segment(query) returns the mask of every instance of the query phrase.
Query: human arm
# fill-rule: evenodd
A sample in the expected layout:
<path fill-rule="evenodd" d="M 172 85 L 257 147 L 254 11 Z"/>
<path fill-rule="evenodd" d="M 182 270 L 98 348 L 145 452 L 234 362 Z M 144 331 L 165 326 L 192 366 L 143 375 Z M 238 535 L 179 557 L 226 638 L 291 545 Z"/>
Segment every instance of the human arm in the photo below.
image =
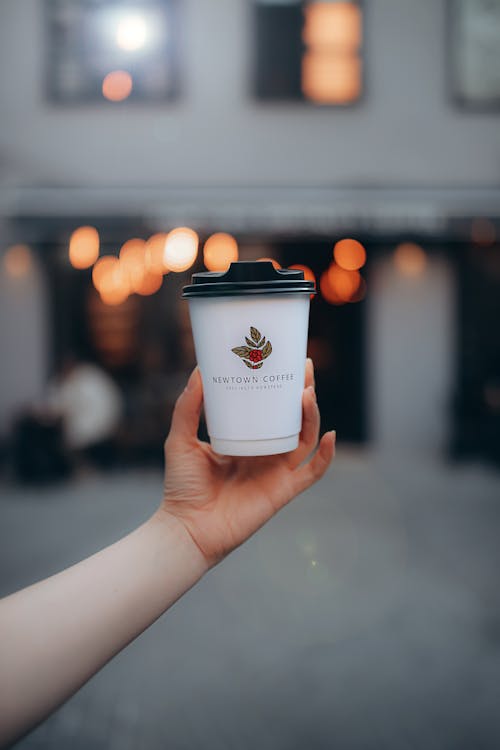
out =
<path fill-rule="evenodd" d="M 0 747 L 37 724 L 75 692 L 117 653 L 152 623 L 201 577 L 207 569 L 204 559 L 181 526 L 156 514 L 136 530 L 105 549 L 58 574 L 11 595 L 0 602 Z"/>
<path fill-rule="evenodd" d="M 279 456 L 237 459 L 215 455 L 208 445 L 198 440 L 197 431 L 202 401 L 201 379 L 196 369 L 176 404 L 170 433 L 165 445 L 166 465 L 165 495 L 160 508 L 140 527 L 116 543 L 65 571 L 10 596 L 0 602 L 0 744 L 11 741 L 40 721 L 69 697 L 110 659 L 162 614 L 212 566 L 255 531 L 282 506 L 323 474 L 333 455 L 333 435 L 326 433 L 312 461 L 299 466 L 314 448 L 318 438 L 319 416 L 312 389 L 305 389 L 303 400 L 303 427 L 299 449 L 292 453 Z M 307 362 L 307 383 L 312 384 L 312 364 Z"/>

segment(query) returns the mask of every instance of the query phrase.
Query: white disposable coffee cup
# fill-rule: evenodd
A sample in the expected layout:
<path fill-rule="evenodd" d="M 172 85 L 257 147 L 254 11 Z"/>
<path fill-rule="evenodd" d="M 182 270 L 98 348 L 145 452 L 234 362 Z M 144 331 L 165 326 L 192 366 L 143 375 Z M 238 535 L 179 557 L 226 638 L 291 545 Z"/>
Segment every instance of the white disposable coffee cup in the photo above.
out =
<path fill-rule="evenodd" d="M 182 296 L 188 299 L 197 360 L 203 383 L 205 416 L 212 449 L 222 455 L 249 456 L 277 454 L 294 450 L 298 444 L 302 418 L 302 395 L 304 384 L 310 297 L 315 291 L 313 282 L 305 281 L 303 271 L 290 269 L 276 270 L 270 262 L 234 262 L 225 273 L 195 273 L 191 285 L 184 287 Z"/>

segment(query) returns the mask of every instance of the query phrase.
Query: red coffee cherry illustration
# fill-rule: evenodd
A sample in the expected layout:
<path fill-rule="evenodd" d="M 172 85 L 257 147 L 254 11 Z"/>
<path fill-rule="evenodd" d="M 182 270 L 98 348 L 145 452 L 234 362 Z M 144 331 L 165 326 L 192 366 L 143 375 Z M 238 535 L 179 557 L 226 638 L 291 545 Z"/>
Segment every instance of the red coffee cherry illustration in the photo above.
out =
<path fill-rule="evenodd" d="M 250 338 L 247 336 L 244 337 L 247 345 L 235 347 L 231 351 L 239 357 L 240 357 L 246 366 L 251 369 L 259 369 L 263 366 L 264 360 L 272 353 L 272 347 L 270 341 L 266 341 L 266 339 L 256 327 L 250 326 Z"/>

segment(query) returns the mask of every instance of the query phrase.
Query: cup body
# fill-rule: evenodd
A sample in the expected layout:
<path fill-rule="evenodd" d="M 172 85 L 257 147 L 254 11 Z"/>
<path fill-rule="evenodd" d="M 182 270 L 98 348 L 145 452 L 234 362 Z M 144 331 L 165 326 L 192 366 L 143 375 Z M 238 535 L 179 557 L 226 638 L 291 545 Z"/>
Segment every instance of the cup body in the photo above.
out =
<path fill-rule="evenodd" d="M 265 455 L 285 452 L 297 448 L 302 418 L 302 395 L 304 384 L 310 297 L 308 293 L 230 296 L 189 298 L 189 308 L 197 360 L 203 383 L 205 416 L 212 447 L 216 452 L 227 455 Z"/>

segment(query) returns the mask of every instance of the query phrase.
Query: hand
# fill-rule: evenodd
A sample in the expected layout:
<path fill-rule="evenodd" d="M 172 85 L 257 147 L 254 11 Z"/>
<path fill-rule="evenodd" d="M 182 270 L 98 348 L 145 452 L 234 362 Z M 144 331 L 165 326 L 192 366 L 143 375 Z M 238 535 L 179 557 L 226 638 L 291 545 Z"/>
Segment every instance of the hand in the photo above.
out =
<path fill-rule="evenodd" d="M 209 567 L 214 565 L 250 536 L 292 499 L 322 477 L 331 462 L 335 447 L 335 432 L 325 432 L 311 460 L 305 461 L 318 444 L 320 418 L 314 387 L 314 374 L 312 360 L 306 359 L 305 388 L 303 394 L 303 421 L 298 448 L 291 452 L 277 455 L 257 457 L 232 457 L 216 454 L 208 443 L 198 440 L 197 435 L 203 396 L 201 377 L 198 368 L 193 371 L 184 390 L 177 400 L 172 419 L 170 432 L 165 443 L 165 456 L 166 466 L 164 499 L 159 511 L 181 522 L 203 555 Z"/>

